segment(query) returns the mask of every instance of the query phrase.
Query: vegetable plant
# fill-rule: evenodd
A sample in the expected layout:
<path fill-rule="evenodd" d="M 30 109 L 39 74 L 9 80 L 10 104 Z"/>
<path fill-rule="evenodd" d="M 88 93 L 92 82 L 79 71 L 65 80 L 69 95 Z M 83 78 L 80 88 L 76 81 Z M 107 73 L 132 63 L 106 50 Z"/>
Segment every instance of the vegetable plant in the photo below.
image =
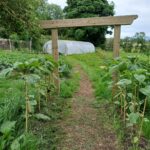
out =
<path fill-rule="evenodd" d="M 138 148 L 142 134 L 143 123 L 149 121 L 145 116 L 148 105 L 147 105 L 150 100 L 150 63 L 146 61 L 142 60 L 139 60 L 139 58 L 134 56 L 129 56 L 124 58 L 120 58 L 116 60 L 114 60 L 113 64 L 110 68 L 111 72 L 115 71 L 119 72 L 119 80 L 116 84 L 118 91 L 116 95 L 115 94 L 114 99 L 116 99 L 114 103 L 119 107 L 120 107 L 120 113 L 121 119 L 123 115 L 123 120 L 126 128 L 131 131 L 130 134 L 131 132 L 132 139 L 131 139 L 133 146 L 134 149 L 138 149 Z"/>

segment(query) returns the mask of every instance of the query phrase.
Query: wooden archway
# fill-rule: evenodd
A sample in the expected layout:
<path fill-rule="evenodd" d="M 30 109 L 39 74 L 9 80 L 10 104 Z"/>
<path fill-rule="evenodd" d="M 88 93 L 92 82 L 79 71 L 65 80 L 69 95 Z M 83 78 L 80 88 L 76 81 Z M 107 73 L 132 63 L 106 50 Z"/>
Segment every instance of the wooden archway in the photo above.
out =
<path fill-rule="evenodd" d="M 54 60 L 57 61 L 59 60 L 58 43 L 58 29 L 61 28 L 67 28 L 78 27 L 97 26 L 114 26 L 114 35 L 113 52 L 113 56 L 114 58 L 119 57 L 120 43 L 120 37 L 121 29 L 121 25 L 131 25 L 136 18 L 137 20 L 138 16 L 136 15 L 131 15 L 129 16 L 118 16 L 100 17 L 87 18 L 73 19 L 54 20 L 42 20 L 40 23 L 41 28 L 46 29 L 51 29 L 52 31 L 52 47 Z M 58 69 L 55 71 L 57 79 L 55 83 L 57 88 L 58 94 L 60 89 L 59 76 Z M 113 81 L 116 82 L 116 75 L 113 76 Z"/>

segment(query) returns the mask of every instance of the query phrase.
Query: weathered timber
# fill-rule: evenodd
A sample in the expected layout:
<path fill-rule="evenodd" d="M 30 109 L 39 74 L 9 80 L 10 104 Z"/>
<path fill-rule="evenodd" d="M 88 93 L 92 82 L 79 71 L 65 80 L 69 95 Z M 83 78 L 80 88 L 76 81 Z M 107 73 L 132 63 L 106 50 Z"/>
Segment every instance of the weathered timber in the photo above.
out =
<path fill-rule="evenodd" d="M 72 27 L 76 27 L 93 26 L 101 26 L 118 25 L 128 25 L 132 24 L 132 22 L 139 16 L 135 15 L 132 15 L 128 16 L 117 16 L 101 17 L 85 18 L 75 19 L 71 19 L 55 20 L 42 20 L 40 23 L 41 28 L 47 29 L 50 28 L 48 29 L 61 28 Z"/>
<path fill-rule="evenodd" d="M 115 58 L 119 57 L 120 51 L 120 41 L 121 27 L 120 25 L 115 25 L 114 28 L 114 36 L 113 51 L 113 57 Z M 116 71 L 115 70 L 112 74 L 113 86 L 112 93 L 112 97 L 114 100 L 114 95 L 115 97 L 117 91 L 117 87 L 116 83 L 118 82 L 118 72 Z"/>
<path fill-rule="evenodd" d="M 120 44 L 120 40 L 121 26 L 119 25 L 115 25 L 114 28 L 114 37 L 113 50 L 113 54 L 114 58 L 119 57 Z"/>
<path fill-rule="evenodd" d="M 56 62 L 60 61 L 59 60 L 58 44 L 58 29 L 52 29 L 51 33 L 52 31 L 52 43 L 53 57 Z M 55 76 L 54 83 L 55 81 L 55 85 L 57 89 L 56 88 L 58 95 L 60 92 L 60 83 L 59 79 L 60 81 L 59 76 L 59 68 L 57 67 L 54 71 Z"/>

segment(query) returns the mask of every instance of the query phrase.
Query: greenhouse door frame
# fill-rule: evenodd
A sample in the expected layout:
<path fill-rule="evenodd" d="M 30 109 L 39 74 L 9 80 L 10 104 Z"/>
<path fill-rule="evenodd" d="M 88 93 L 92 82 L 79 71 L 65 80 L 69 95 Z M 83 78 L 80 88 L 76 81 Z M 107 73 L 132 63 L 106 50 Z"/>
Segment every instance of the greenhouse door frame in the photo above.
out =
<path fill-rule="evenodd" d="M 96 26 L 114 26 L 114 33 L 113 52 L 113 57 L 115 58 L 119 57 L 120 49 L 120 39 L 121 29 L 121 25 L 131 25 L 136 18 L 137 20 L 138 16 L 136 15 L 130 15 L 128 16 L 118 16 L 100 17 L 87 18 L 71 19 L 53 20 L 42 20 L 40 23 L 40 27 L 44 29 L 51 29 L 52 35 L 52 46 L 53 56 L 55 61 L 58 62 L 59 58 L 58 45 L 58 29 L 63 28 L 83 27 Z M 56 78 L 55 84 L 57 88 L 57 92 L 59 95 L 60 89 L 59 71 L 58 68 L 55 71 Z M 115 83 L 116 83 L 118 78 L 116 73 L 112 73 L 114 74 L 112 75 L 114 84 L 113 89 L 113 93 L 115 93 Z"/>

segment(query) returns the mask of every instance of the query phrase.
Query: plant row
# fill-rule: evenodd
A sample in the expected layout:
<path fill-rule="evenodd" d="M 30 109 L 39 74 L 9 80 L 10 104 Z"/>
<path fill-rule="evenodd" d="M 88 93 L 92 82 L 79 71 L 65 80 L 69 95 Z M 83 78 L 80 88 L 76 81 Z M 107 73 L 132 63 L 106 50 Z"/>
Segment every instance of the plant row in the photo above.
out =
<path fill-rule="evenodd" d="M 134 149 L 138 149 L 141 139 L 143 135 L 142 131 L 143 129 L 143 125 L 145 122 L 149 122 L 148 118 L 145 116 L 149 116 L 150 102 L 150 63 L 146 60 L 142 60 L 142 61 L 137 57 L 131 56 L 129 56 L 125 58 L 121 58 L 114 60 L 113 64 L 109 70 L 117 75 L 118 75 L 118 80 L 116 84 L 114 86 L 118 89 L 113 98 L 115 104 L 119 110 L 120 115 L 123 120 L 123 123 L 126 130 L 131 134 L 127 135 L 131 137 L 131 143 L 134 148 Z"/>
<path fill-rule="evenodd" d="M 30 127 L 30 123 L 29 119 L 32 118 L 45 121 L 49 121 L 52 119 L 47 114 L 45 115 L 42 110 L 42 106 L 44 105 L 48 105 L 50 101 L 52 98 L 52 96 L 56 94 L 54 80 L 56 80 L 56 75 L 55 77 L 54 71 L 58 66 L 58 64 L 54 62 L 51 58 L 52 57 L 45 56 L 39 57 L 38 55 L 38 58 L 32 58 L 27 61 L 25 61 L 26 57 L 20 61 L 13 63 L 12 64 L 8 56 L 2 60 L 6 59 L 1 64 L 2 68 L 0 72 L 0 80 L 8 80 L 11 82 L 16 81 L 14 82 L 19 82 L 21 86 L 21 93 L 20 101 L 22 101 L 23 106 L 19 106 L 20 117 L 20 121 L 16 115 L 16 120 L 6 119 L 2 119 L 1 122 L 0 133 L 1 131 L 0 140 L 0 149 L 14 149 L 22 146 L 19 144 L 23 142 L 21 141 L 25 141 L 26 133 L 29 132 Z M 70 76 L 71 70 L 71 66 L 62 60 L 59 63 L 59 67 L 60 77 L 62 78 L 66 78 Z M 25 128 L 24 130 L 20 129 L 22 130 L 20 135 L 17 135 L 17 138 L 15 138 L 14 131 L 15 129 L 15 133 L 18 134 L 16 130 L 18 126 L 22 127 L 22 123 Z M 2 105 L 6 103 L 5 101 L 0 104 L 0 106 L 3 110 Z M 15 57 L 19 59 L 19 55 L 15 55 Z M 15 98 L 12 104 L 16 102 Z M 12 87 L 15 88 L 17 87 Z"/>

